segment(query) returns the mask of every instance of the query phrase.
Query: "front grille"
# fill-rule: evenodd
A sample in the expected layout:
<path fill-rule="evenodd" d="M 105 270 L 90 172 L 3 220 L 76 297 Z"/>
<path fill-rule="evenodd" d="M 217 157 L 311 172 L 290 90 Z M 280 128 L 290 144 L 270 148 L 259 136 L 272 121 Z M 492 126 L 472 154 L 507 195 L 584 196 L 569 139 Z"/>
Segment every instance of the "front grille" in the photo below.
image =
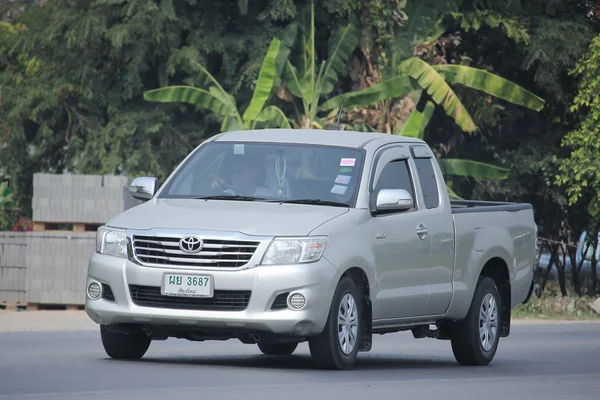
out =
<path fill-rule="evenodd" d="M 194 298 L 167 296 L 162 295 L 159 287 L 133 285 L 129 285 L 132 300 L 137 306 L 175 309 L 216 311 L 242 311 L 247 308 L 251 295 L 251 291 L 228 290 L 215 290 L 213 298 Z"/>
<path fill-rule="evenodd" d="M 110 301 L 115 301 L 114 295 L 110 286 L 106 284 L 103 283 L 102 285 L 103 299 Z"/>
<path fill-rule="evenodd" d="M 287 308 L 287 298 L 289 294 L 287 291 L 286 293 L 282 293 L 277 296 L 274 301 L 271 308 L 273 310 L 279 309 L 283 309 Z"/>
<path fill-rule="evenodd" d="M 210 239 L 203 239 L 204 244 L 200 252 L 193 254 L 185 254 L 179 247 L 179 243 L 180 237 L 147 236 L 133 235 L 133 250 L 137 259 L 143 263 L 165 265 L 195 267 L 223 267 L 234 268 L 243 266 L 249 262 L 260 243 L 256 241 L 222 240 Z"/>

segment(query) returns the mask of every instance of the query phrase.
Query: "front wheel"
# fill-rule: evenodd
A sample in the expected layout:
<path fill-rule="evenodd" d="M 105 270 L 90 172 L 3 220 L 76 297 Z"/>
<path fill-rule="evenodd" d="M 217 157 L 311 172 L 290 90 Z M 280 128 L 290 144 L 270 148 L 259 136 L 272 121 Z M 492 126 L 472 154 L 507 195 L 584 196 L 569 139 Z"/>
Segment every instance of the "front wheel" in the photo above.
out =
<path fill-rule="evenodd" d="M 360 292 L 353 280 L 345 276 L 339 283 L 335 292 L 326 325 L 322 333 L 313 338 L 309 339 L 309 346 L 312 358 L 320 368 L 346 370 L 353 368 L 357 357 L 359 340 L 361 331 L 362 305 Z"/>
<path fill-rule="evenodd" d="M 138 359 L 142 358 L 150 346 L 151 338 L 142 332 L 135 334 L 123 334 L 109 331 L 104 325 L 100 327 L 102 341 L 105 351 L 110 358 L 121 359 Z"/>
<path fill-rule="evenodd" d="M 463 365 L 488 365 L 494 357 L 499 343 L 501 320 L 501 306 L 500 297 L 494 281 L 490 278 L 484 276 L 479 279 L 470 309 L 465 319 L 456 324 L 451 340 L 453 353 L 457 362 Z"/>

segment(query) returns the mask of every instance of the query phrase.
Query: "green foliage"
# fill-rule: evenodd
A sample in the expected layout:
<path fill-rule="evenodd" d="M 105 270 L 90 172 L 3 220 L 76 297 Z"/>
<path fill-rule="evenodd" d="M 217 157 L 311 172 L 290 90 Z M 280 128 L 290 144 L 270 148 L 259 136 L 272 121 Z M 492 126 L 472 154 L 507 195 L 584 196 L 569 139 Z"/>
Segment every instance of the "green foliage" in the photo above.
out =
<path fill-rule="evenodd" d="M 491 180 L 504 180 L 508 175 L 509 170 L 480 162 L 469 160 L 442 158 L 444 159 L 438 159 L 438 163 L 442 172 L 446 176 L 460 176 Z M 425 128 L 430 121 L 435 109 L 435 105 L 429 101 L 425 105 L 423 112 L 415 110 L 411 114 L 400 135 L 423 138 Z M 460 198 L 452 189 L 450 184 L 447 181 L 446 185 L 450 197 L 455 199 Z"/>
<path fill-rule="evenodd" d="M 413 137 L 423 139 L 426 126 L 427 126 L 435 110 L 435 105 L 430 101 L 428 101 L 425 106 L 423 112 L 417 111 L 418 110 L 413 111 L 408 119 L 401 132 L 401 136 Z"/>
<path fill-rule="evenodd" d="M 238 110 L 235 97 L 226 91 L 212 75 L 203 66 L 198 66 L 208 77 L 213 85 L 206 90 L 188 86 L 170 86 L 145 92 L 143 98 L 149 101 L 168 103 L 183 102 L 205 108 L 223 117 L 222 131 L 237 129 L 252 129 L 256 127 L 256 122 L 274 122 L 276 127 L 289 128 L 290 126 L 286 118 L 282 118 L 283 112 L 273 105 L 266 110 L 265 105 L 271 94 L 276 75 L 276 62 L 280 49 L 280 40 L 274 37 L 266 54 L 258 77 L 253 95 L 248 106 L 241 117 Z"/>
<path fill-rule="evenodd" d="M 462 25 L 472 29 L 479 29 L 482 18 L 494 28 L 503 23 L 505 27 L 511 25 L 497 13 L 477 10 L 468 13 L 470 20 L 456 10 L 463 1 L 423 2 L 409 2 L 404 10 L 407 16 L 407 21 L 396 33 L 396 46 L 392 62 L 400 75 L 359 92 L 342 94 L 327 101 L 322 108 L 328 110 L 343 104 L 348 108 L 373 106 L 376 102 L 394 100 L 405 95 L 421 87 L 435 103 L 442 106 L 447 114 L 452 117 L 461 129 L 466 132 L 474 132 L 477 127 L 471 116 L 449 84 L 457 84 L 480 91 L 513 103 L 539 111 L 543 106 L 544 100 L 516 84 L 508 80 L 484 70 L 461 65 L 438 65 L 432 66 L 419 58 L 410 56 L 416 47 L 437 39 L 443 33 L 446 26 L 445 19 L 447 15 L 459 16 L 463 18 Z M 510 30 L 510 35 L 514 37 L 522 37 L 524 33 L 520 36 Z M 418 83 L 420 87 L 415 86 L 414 81 Z M 410 125 L 415 122 L 409 120 Z M 407 80 L 406 76 L 413 78 Z"/>
<path fill-rule="evenodd" d="M 432 68 L 444 78 L 446 82 L 453 84 L 460 84 L 468 88 L 479 90 L 484 92 L 490 95 L 504 100 L 514 104 L 532 109 L 539 112 L 544 106 L 544 100 L 527 90 L 508 80 L 484 70 L 462 65 L 437 65 Z"/>
<path fill-rule="evenodd" d="M 525 51 L 525 56 L 522 62 L 522 67 L 527 70 L 533 69 L 536 82 L 558 98 L 563 93 L 561 73 L 572 66 L 575 61 L 584 53 L 592 33 L 588 25 L 576 20 L 565 20 L 547 19 L 539 22 L 537 26 L 532 30 L 532 38 Z"/>
<path fill-rule="evenodd" d="M 489 200 L 520 201 L 532 203 L 541 236 L 577 242 L 581 230 L 589 228 L 589 216 L 583 203 L 569 205 L 565 187 L 557 186 L 555 176 L 559 173 L 557 160 L 568 156 L 567 147 L 560 148 L 563 137 L 577 126 L 577 115 L 568 110 L 577 89 L 577 81 L 567 73 L 585 52 L 594 34 L 594 26 L 586 15 L 587 10 L 581 3 L 568 0 L 535 0 L 524 2 L 516 0 L 465 0 L 459 12 L 466 14 L 478 10 L 492 10 L 507 19 L 518 21 L 526 30 L 529 38 L 527 43 L 508 37 L 502 26 L 494 28 L 484 24 L 477 31 L 461 29 L 460 20 L 452 18 L 447 20 L 450 37 L 460 36 L 460 42 L 454 41 L 444 49 L 444 58 L 453 64 L 461 64 L 467 58 L 472 66 L 486 70 L 516 83 L 546 100 L 544 107 L 539 113 L 498 100 L 484 93 L 453 85 L 455 91 L 479 127 L 476 135 L 466 136 L 457 128 L 438 123 L 430 124 L 427 134 L 435 149 L 445 156 L 455 158 L 469 158 L 510 167 L 510 176 L 500 184 L 493 181 L 479 181 L 469 178 L 457 177 L 452 180 L 453 187 L 462 197 Z"/>
<path fill-rule="evenodd" d="M 8 182 L 1 182 L 0 185 L 0 210 L 3 210 L 12 208 L 15 206 L 14 201 L 14 196 L 11 192 L 8 186 Z"/>
<path fill-rule="evenodd" d="M 12 209 L 15 207 L 15 201 L 14 194 L 11 192 L 7 182 L 1 182 L 0 185 L 0 231 L 5 230 L 11 227 L 9 226 L 12 221 L 11 214 Z"/>
<path fill-rule="evenodd" d="M 473 132 L 476 127 L 469 114 L 448 84 L 438 73 L 438 72 L 425 62 L 418 58 L 412 58 L 403 62 L 399 68 L 400 72 L 408 75 L 415 79 L 433 100 L 437 104 L 442 106 L 448 115 L 452 117 L 459 126 L 466 132 Z"/>
<path fill-rule="evenodd" d="M 452 117 L 460 128 L 466 132 L 474 132 L 477 127 L 468 112 L 449 84 L 457 84 L 483 92 L 513 103 L 539 111 L 545 102 L 539 97 L 510 81 L 483 70 L 462 65 L 440 65 L 432 66 L 419 58 L 410 56 L 416 47 L 437 39 L 444 31 L 444 17 L 458 7 L 461 2 L 408 2 L 405 10 L 408 20 L 397 34 L 396 42 L 397 47 L 392 60 L 392 65 L 398 64 L 398 76 L 361 91 L 341 94 L 326 101 L 319 109 L 328 110 L 342 106 L 349 108 L 368 107 L 382 101 L 395 100 L 421 88 L 434 103 L 441 106 L 448 115 Z M 448 160 L 444 173 L 496 180 L 506 178 L 508 170 L 468 160 Z M 403 128 L 401 134 L 416 137 L 423 137 L 425 128 L 429 122 L 434 110 L 433 105 L 428 100 L 425 112 L 413 111 Z M 290 90 L 299 96 L 299 80 L 293 75 Z M 497 27 L 502 20 L 497 15 L 487 21 Z M 312 30 L 310 38 L 315 38 Z"/>
<path fill-rule="evenodd" d="M 148 174 L 163 179 L 182 158 L 205 138 L 218 132 L 222 121 L 210 112 L 193 112 L 195 107 L 180 103 L 157 106 L 142 99 L 145 91 L 168 85 L 203 87 L 208 76 L 202 71 L 204 66 L 236 100 L 236 104 L 250 104 L 264 56 L 272 39 L 280 30 L 281 21 L 298 14 L 295 2 L 274 0 L 239 2 L 245 12 L 240 13 L 237 0 L 219 2 L 176 0 L 156 2 L 145 0 L 120 1 L 100 0 L 90 3 L 67 0 L 60 2 L 47 2 L 43 8 L 31 7 L 0 28 L 0 165 L 5 166 L 15 190 L 24 205 L 30 204 L 33 172 L 71 172 L 85 173 Z M 280 118 L 271 108 L 265 108 L 255 119 Z"/>
<path fill-rule="evenodd" d="M 320 109 L 325 111 L 334 109 L 343 106 L 348 109 L 359 107 L 364 107 L 376 104 L 386 100 L 405 96 L 414 91 L 419 89 L 419 85 L 414 79 L 409 76 L 398 76 L 370 87 L 361 91 L 350 92 L 344 93 L 329 99 L 321 105 Z"/>
<path fill-rule="evenodd" d="M 563 141 L 563 145 L 571 149 L 570 157 L 560 160 L 560 173 L 557 177 L 558 183 L 566 186 L 570 204 L 574 204 L 585 197 L 589 212 L 596 221 L 600 223 L 600 84 L 600 36 L 596 36 L 593 40 L 585 57 L 580 60 L 571 72 L 580 78 L 579 91 L 574 101 L 570 111 L 580 113 L 582 117 L 579 127 L 566 135 Z"/>
<path fill-rule="evenodd" d="M 508 169 L 498 167 L 476 161 L 444 158 L 444 159 L 439 160 L 439 164 L 440 168 L 444 174 L 491 180 L 503 180 L 507 178 L 509 173 Z"/>
<path fill-rule="evenodd" d="M 500 28 L 503 33 L 509 38 L 513 40 L 517 43 L 529 44 L 530 36 L 521 19 L 515 16 L 507 16 L 498 11 L 490 9 L 475 9 L 470 11 L 460 12 L 451 12 L 450 15 L 454 18 L 453 22 L 465 31 L 478 31 L 484 26 L 488 26 L 491 28 Z"/>
<path fill-rule="evenodd" d="M 300 118 L 300 125 L 306 129 L 314 125 L 317 113 L 321 109 L 320 98 L 332 92 L 340 74 L 344 73 L 347 59 L 351 52 L 356 48 L 359 37 L 359 30 L 353 23 L 346 23 L 335 27 L 328 40 L 328 59 L 323 61 L 318 65 L 316 54 L 315 33 L 315 18 L 314 1 L 311 1 L 310 14 L 304 12 L 298 26 L 297 36 L 293 45 L 291 61 L 287 60 L 283 73 L 283 78 L 290 92 L 295 96 L 301 99 L 303 107 L 303 114 Z"/>
<path fill-rule="evenodd" d="M 395 75 L 402 62 L 414 55 L 414 49 L 419 46 L 425 43 L 431 43 L 441 36 L 445 32 L 445 27 L 443 21 L 448 14 L 453 11 L 457 11 L 463 0 L 408 0 L 403 11 L 406 16 L 406 22 L 394 28 L 394 41 L 384 50 L 389 55 L 384 63 L 384 67 L 385 75 Z"/>
<path fill-rule="evenodd" d="M 469 88 L 475 89 L 516 104 L 539 111 L 543 107 L 544 101 L 539 97 L 512 82 L 483 70 L 461 65 L 441 65 L 431 66 L 417 57 L 413 57 L 402 62 L 399 67 L 400 76 L 371 87 L 362 91 L 337 96 L 329 100 L 323 105 L 323 109 L 329 109 L 344 103 L 347 107 L 366 107 L 383 100 L 392 100 L 397 97 L 406 95 L 411 91 L 422 88 L 436 104 L 442 106 L 446 113 L 453 118 L 459 127 L 466 132 L 474 132 L 477 127 L 466 109 L 448 83 L 459 84 Z"/>

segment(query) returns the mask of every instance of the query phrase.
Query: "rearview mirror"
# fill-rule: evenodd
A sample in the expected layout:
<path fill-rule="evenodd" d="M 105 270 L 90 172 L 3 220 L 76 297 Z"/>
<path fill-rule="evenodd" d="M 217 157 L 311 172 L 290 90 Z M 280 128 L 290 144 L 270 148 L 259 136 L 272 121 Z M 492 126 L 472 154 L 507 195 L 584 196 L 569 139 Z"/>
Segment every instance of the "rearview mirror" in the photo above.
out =
<path fill-rule="evenodd" d="M 156 192 L 157 188 L 157 179 L 153 177 L 140 177 L 133 180 L 129 187 L 129 191 L 132 196 L 133 197 L 140 200 L 148 200 L 152 198 Z"/>
<path fill-rule="evenodd" d="M 378 192 L 376 203 L 376 207 L 377 211 L 391 211 L 389 210 L 402 211 L 407 210 L 413 208 L 414 204 L 412 197 L 409 192 L 403 189 L 383 189 Z"/>

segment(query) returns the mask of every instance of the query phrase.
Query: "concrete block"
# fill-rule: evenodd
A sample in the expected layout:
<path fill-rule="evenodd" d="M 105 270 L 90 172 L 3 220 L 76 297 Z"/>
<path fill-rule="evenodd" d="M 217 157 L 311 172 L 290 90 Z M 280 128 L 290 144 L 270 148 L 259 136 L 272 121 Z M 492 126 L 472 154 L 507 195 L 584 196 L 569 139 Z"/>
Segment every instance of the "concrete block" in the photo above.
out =
<path fill-rule="evenodd" d="M 40 279 L 35 279 L 29 278 L 28 283 L 27 281 L 26 289 L 29 294 L 33 294 L 41 292 L 43 289 L 43 285 L 42 287 L 43 281 Z"/>
<path fill-rule="evenodd" d="M 55 256 L 54 260 L 54 264 L 53 264 L 57 269 L 62 270 L 66 269 L 67 261 L 67 257 L 64 255 L 57 255 L 59 256 Z"/>
<path fill-rule="evenodd" d="M 600 314 L 600 298 L 597 298 L 594 302 L 590 304 L 590 308 L 595 312 L 598 314 Z"/>
<path fill-rule="evenodd" d="M 42 197 L 38 198 L 38 206 L 41 210 L 48 209 L 50 206 L 50 199 L 45 197 Z"/>
<path fill-rule="evenodd" d="M 81 202 L 79 202 L 80 206 L 82 203 L 84 211 L 94 211 L 96 203 L 94 199 L 86 198 L 88 199 L 85 199 Z"/>
<path fill-rule="evenodd" d="M 49 253 L 45 252 L 43 253 L 36 253 L 32 254 L 30 267 L 34 270 L 40 269 L 44 267 L 47 263 L 46 258 L 47 258 Z"/>
<path fill-rule="evenodd" d="M 61 178 L 62 182 L 62 186 L 66 189 L 70 189 L 73 187 L 74 183 L 74 175 L 72 174 L 62 174 Z"/>
<path fill-rule="evenodd" d="M 97 187 L 102 185 L 102 180 L 101 176 L 95 175 L 86 175 L 85 178 L 84 185 L 86 188 L 90 188 Z"/>

